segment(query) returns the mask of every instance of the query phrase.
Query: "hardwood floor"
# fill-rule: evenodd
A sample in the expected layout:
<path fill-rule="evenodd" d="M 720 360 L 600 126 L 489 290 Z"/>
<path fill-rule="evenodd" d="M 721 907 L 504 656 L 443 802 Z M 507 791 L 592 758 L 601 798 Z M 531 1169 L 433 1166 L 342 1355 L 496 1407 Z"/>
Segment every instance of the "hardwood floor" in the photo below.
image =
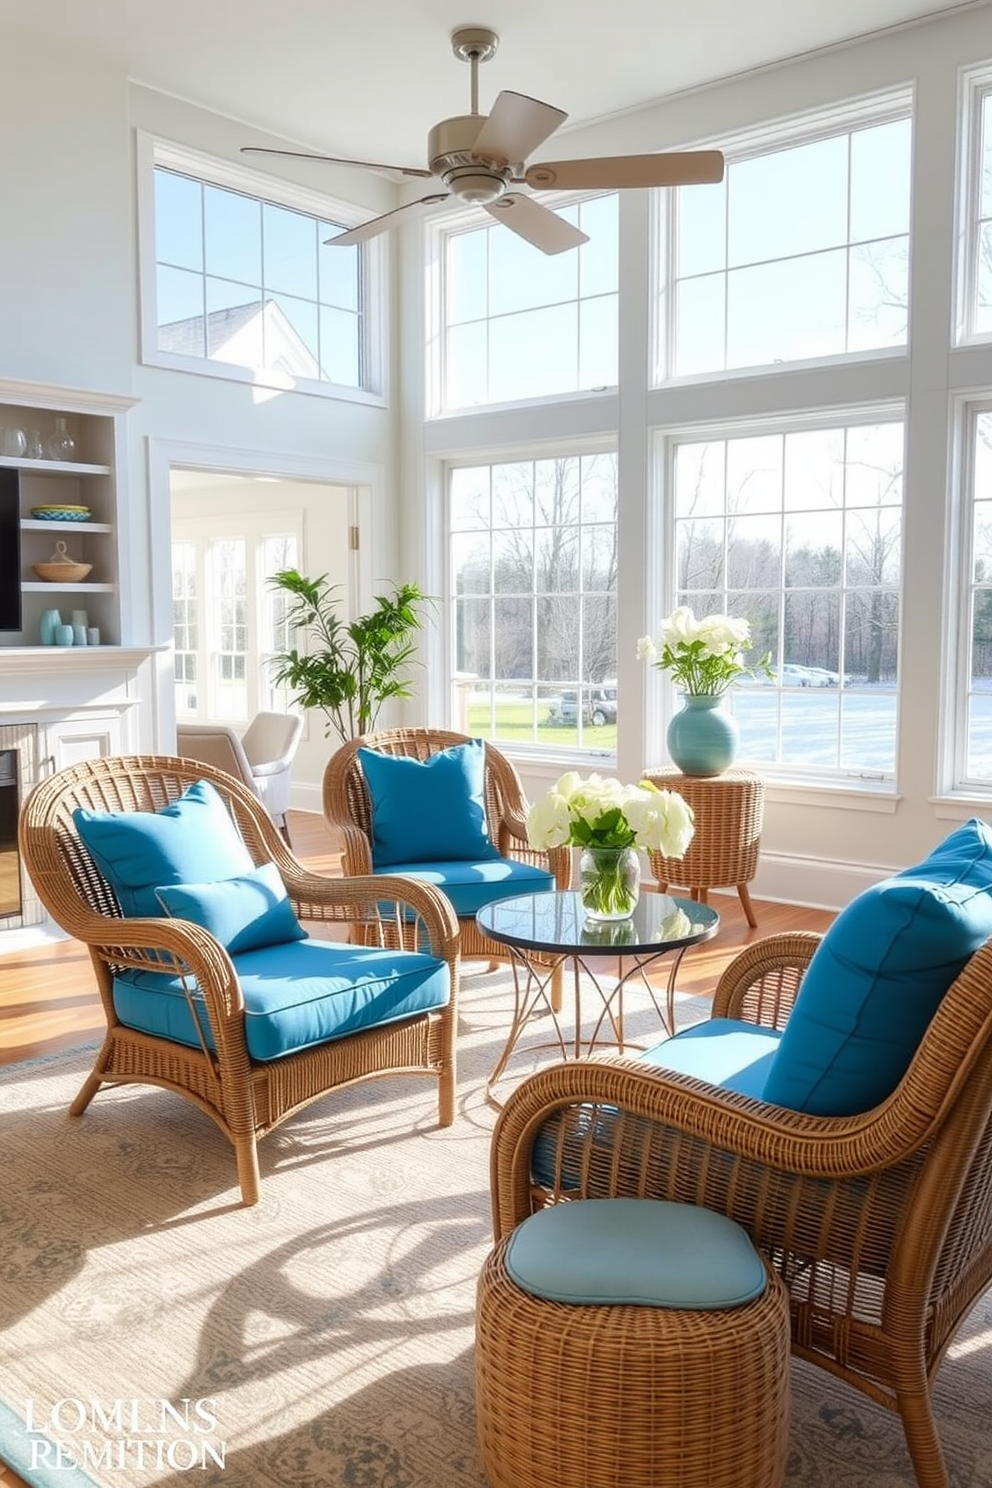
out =
<path fill-rule="evenodd" d="M 90 960 L 84 947 L 74 940 L 67 940 L 0 954 L 0 1066 L 100 1040 L 104 1027 L 102 1009 L 94 987 Z M 715 940 L 689 951 L 680 968 L 679 990 L 703 993 L 713 986 L 721 970 L 739 948 L 776 931 L 800 929 L 823 931 L 834 917 L 829 912 L 754 900 L 758 929 L 749 928 L 736 894 L 714 895 L 711 901 L 721 914 L 721 929 Z M 333 874 L 339 871 L 339 852 L 322 818 L 313 813 L 290 813 L 290 831 L 295 853 L 315 871 Z M 29 1487 L 0 1461 L 0 1488 Z"/>

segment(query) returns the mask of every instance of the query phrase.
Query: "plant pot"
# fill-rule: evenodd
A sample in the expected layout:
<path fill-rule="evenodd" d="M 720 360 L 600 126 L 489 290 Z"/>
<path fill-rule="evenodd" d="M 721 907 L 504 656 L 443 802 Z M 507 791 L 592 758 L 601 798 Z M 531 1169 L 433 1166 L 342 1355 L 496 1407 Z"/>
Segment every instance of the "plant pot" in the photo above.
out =
<path fill-rule="evenodd" d="M 634 847 L 620 848 L 588 847 L 582 850 L 579 866 L 580 893 L 586 917 L 591 921 L 606 922 L 622 920 L 633 914 L 639 898 L 640 878 L 640 861 L 638 853 Z"/>
<path fill-rule="evenodd" d="M 705 778 L 720 775 L 734 762 L 739 744 L 739 728 L 735 718 L 725 706 L 723 695 L 701 695 L 683 694 L 681 709 L 672 716 L 667 731 L 668 751 L 673 762 L 686 775 Z"/>

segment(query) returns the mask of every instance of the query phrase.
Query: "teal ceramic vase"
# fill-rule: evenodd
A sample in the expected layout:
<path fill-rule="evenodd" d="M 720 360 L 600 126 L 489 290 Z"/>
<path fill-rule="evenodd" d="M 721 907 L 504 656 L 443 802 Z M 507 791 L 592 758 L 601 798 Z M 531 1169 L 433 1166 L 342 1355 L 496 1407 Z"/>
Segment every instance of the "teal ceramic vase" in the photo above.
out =
<path fill-rule="evenodd" d="M 683 694 L 681 709 L 673 715 L 667 730 L 668 751 L 673 762 L 686 776 L 713 777 L 721 774 L 734 762 L 739 744 L 739 727 L 731 712 L 726 708 L 722 695 L 699 695 Z"/>

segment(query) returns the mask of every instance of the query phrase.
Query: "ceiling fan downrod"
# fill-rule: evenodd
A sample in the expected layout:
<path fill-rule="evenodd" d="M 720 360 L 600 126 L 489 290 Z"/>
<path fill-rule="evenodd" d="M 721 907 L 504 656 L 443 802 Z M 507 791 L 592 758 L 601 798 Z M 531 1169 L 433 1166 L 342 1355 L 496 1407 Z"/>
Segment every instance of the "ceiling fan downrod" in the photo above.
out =
<path fill-rule="evenodd" d="M 512 173 L 510 168 L 484 162 L 473 155 L 473 148 L 485 116 L 480 115 L 478 100 L 478 64 L 489 60 L 498 50 L 498 35 L 490 29 L 481 27 L 461 27 L 452 32 L 451 42 L 454 55 L 471 66 L 471 90 L 470 113 L 440 121 L 430 132 L 428 147 L 430 168 L 459 200 L 474 205 L 484 205 L 496 201 L 507 189 Z"/>

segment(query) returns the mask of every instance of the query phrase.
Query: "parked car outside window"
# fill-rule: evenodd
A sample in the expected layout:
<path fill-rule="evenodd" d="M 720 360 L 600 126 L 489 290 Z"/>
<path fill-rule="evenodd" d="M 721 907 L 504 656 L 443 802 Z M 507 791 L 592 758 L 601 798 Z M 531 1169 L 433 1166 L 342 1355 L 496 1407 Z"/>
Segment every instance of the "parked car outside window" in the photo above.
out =
<path fill-rule="evenodd" d="M 583 690 L 583 723 L 598 727 L 617 722 L 617 690 L 615 682 L 607 681 L 606 683 Z M 566 690 L 549 704 L 548 723 L 558 726 L 577 727 L 579 712 L 579 693 L 575 690 Z"/>

